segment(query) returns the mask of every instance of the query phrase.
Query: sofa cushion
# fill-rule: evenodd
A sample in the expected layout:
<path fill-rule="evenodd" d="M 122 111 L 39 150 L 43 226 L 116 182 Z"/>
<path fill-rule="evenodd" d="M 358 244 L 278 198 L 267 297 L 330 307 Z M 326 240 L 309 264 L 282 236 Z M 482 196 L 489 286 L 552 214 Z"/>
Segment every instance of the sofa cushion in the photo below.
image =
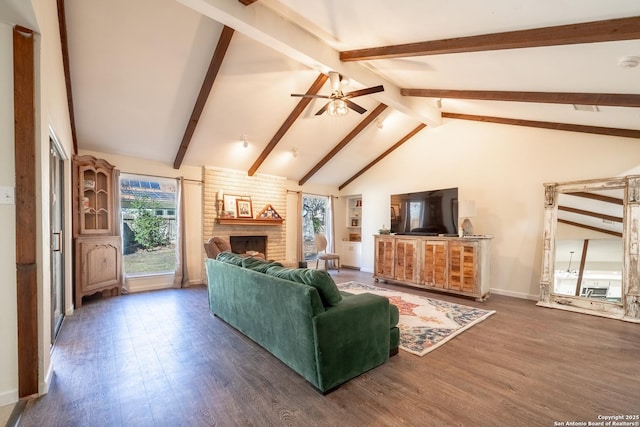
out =
<path fill-rule="evenodd" d="M 283 265 L 281 263 L 273 261 L 267 261 L 263 259 L 251 257 L 246 257 L 242 259 L 242 267 L 250 269 L 256 271 L 260 272 L 265 273 L 269 267 L 276 266 L 282 267 Z"/>
<path fill-rule="evenodd" d="M 342 296 L 331 276 L 325 270 L 316 270 L 304 268 L 288 268 L 273 266 L 267 269 L 266 273 L 273 276 L 314 287 L 317 289 L 325 307 L 336 306 L 342 300 Z"/>
<path fill-rule="evenodd" d="M 389 305 L 390 320 L 390 324 L 389 324 L 391 328 L 395 327 L 398 324 L 399 320 L 399 310 L 397 306 L 391 303 Z"/>
<path fill-rule="evenodd" d="M 230 252 L 228 252 L 224 251 L 226 252 L 221 252 L 217 255 L 216 260 L 219 261 L 239 266 L 242 266 L 243 257 L 237 254 Z"/>

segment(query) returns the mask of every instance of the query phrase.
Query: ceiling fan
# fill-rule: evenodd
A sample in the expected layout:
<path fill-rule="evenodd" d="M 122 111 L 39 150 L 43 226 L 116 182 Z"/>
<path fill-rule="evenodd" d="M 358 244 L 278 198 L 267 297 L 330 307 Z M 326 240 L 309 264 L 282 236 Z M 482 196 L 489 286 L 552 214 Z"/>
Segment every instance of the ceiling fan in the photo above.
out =
<path fill-rule="evenodd" d="M 347 114 L 349 108 L 361 114 L 368 110 L 349 100 L 352 98 L 384 91 L 383 85 L 366 88 L 345 93 L 342 92 L 341 85 L 342 76 L 337 72 L 328 72 L 332 91 L 331 95 L 303 94 L 290 94 L 295 97 L 320 98 L 329 100 L 315 115 L 321 115 L 326 111 L 333 116 L 341 116 Z"/>

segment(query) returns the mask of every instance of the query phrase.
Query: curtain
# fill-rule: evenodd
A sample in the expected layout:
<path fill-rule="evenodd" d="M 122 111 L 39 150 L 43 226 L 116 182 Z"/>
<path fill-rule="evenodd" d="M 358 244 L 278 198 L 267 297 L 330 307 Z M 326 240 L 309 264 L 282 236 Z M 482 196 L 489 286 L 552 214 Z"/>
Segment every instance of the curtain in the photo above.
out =
<path fill-rule="evenodd" d="M 177 232 L 175 248 L 176 262 L 173 287 L 176 288 L 186 287 L 188 283 L 188 274 L 187 269 L 185 240 L 184 211 L 184 179 L 181 177 L 176 179 L 177 184 L 176 193 L 176 226 Z"/>
<path fill-rule="evenodd" d="M 124 250 L 124 237 L 122 231 L 122 212 L 121 205 L 120 182 L 120 170 L 114 168 L 112 172 L 112 194 L 116 195 L 113 199 L 113 212 L 115 220 L 114 229 L 114 234 L 121 237 L 122 250 Z M 127 292 L 125 279 L 126 275 L 123 261 L 122 264 L 120 281 L 122 294 Z M 123 254 L 119 255 L 123 257 Z"/>
<path fill-rule="evenodd" d="M 298 262 L 304 261 L 303 246 L 303 220 L 302 216 L 303 198 L 303 194 L 300 190 L 297 193 L 297 202 L 296 213 L 298 220 L 297 234 L 296 243 L 296 257 Z"/>
<path fill-rule="evenodd" d="M 335 253 L 335 225 L 335 206 L 337 198 L 338 197 L 332 196 L 327 197 L 329 206 L 328 207 L 328 213 L 327 218 L 328 222 L 327 227 L 327 235 L 328 241 L 327 252 L 331 253 Z"/>

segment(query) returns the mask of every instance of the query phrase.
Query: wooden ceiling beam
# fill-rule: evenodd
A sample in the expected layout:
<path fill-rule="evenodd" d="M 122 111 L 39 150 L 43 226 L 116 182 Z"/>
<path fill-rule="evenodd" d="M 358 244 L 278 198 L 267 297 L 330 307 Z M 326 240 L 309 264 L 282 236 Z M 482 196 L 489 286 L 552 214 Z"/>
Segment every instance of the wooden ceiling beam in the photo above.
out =
<path fill-rule="evenodd" d="M 640 130 L 601 127 L 562 123 L 535 121 L 485 116 L 472 115 L 443 112 L 441 117 L 445 118 L 466 120 L 493 123 L 521 126 L 577 132 L 640 139 Z"/>
<path fill-rule="evenodd" d="M 563 211 L 591 217 L 607 221 L 621 223 L 623 222 L 623 218 L 591 211 L 584 210 L 571 207 L 567 206 L 559 205 L 558 208 L 559 211 Z"/>
<path fill-rule="evenodd" d="M 248 176 L 253 176 L 259 168 L 296 120 L 302 114 L 304 110 L 313 99 L 310 97 L 308 98 L 301 98 L 296 106 L 279 129 L 248 171 Z M 314 95 L 318 93 L 328 79 L 327 75 L 321 73 L 309 88 L 306 94 L 310 95 Z"/>
<path fill-rule="evenodd" d="M 339 190 L 341 190 L 363 174 L 368 170 L 406 142 L 427 126 L 428 125 L 422 123 L 410 132 L 379 156 L 363 168 L 342 184 L 339 186 Z"/>
<path fill-rule="evenodd" d="M 616 41 L 640 39 L 640 16 L 630 17 L 531 29 L 428 41 L 353 50 L 340 52 L 340 60 L 345 62 L 394 58 L 483 51 L 539 47 Z"/>
<path fill-rule="evenodd" d="M 640 94 L 586 93 L 558 92 L 534 92 L 512 91 L 490 91 L 468 90 L 433 89 L 401 89 L 401 95 L 406 96 L 437 98 L 468 99 L 490 101 L 507 101 L 537 103 L 564 104 L 628 107 L 640 107 Z"/>
<path fill-rule="evenodd" d="M 68 43 L 66 19 L 65 6 L 65 0 L 57 0 L 57 5 L 59 29 L 60 35 L 62 56 L 63 68 L 66 90 L 69 115 L 74 155 L 78 153 L 78 146 L 76 129 L 71 80 Z"/>
<path fill-rule="evenodd" d="M 625 201 L 623 199 L 604 195 L 596 193 L 582 192 L 569 192 L 567 193 L 562 193 L 569 196 L 573 196 L 585 198 L 623 206 Z"/>
<path fill-rule="evenodd" d="M 173 169 L 179 169 L 189 146 L 195 130 L 220 68 L 234 33 L 233 29 L 227 26 L 224 26 L 211 60 L 191 115 L 186 127 L 185 132 L 174 161 Z"/>
<path fill-rule="evenodd" d="M 605 229 L 600 228 L 598 227 L 590 226 L 583 224 L 558 218 L 556 222 L 574 226 L 580 228 L 587 229 L 607 234 L 612 235 L 618 237 L 622 237 L 622 233 Z"/>
<path fill-rule="evenodd" d="M 387 105 L 381 103 L 366 117 L 344 138 L 317 164 L 298 182 L 301 187 L 305 183 L 327 163 L 353 139 L 360 133 L 387 108 Z"/>

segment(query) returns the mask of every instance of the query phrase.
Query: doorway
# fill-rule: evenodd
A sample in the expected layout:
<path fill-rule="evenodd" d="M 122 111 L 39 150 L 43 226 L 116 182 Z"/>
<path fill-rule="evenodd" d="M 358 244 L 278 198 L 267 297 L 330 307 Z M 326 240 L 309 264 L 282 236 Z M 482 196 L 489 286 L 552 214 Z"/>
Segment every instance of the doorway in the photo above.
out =
<path fill-rule="evenodd" d="M 331 198 L 327 196 L 314 195 L 310 194 L 303 194 L 302 205 L 302 238 L 304 261 L 316 260 L 317 256 L 317 252 L 315 244 L 315 234 L 324 234 L 329 241 L 333 234 L 332 230 L 331 211 Z M 332 242 L 329 242 L 328 248 L 331 247 Z"/>
<path fill-rule="evenodd" d="M 65 217 L 64 206 L 65 193 L 64 192 L 64 160 L 54 140 L 50 137 L 50 190 L 49 194 L 51 242 L 50 246 L 51 278 L 51 344 L 53 345 L 61 326 L 64 316 L 65 309 L 64 304 L 65 299 L 64 288 L 64 267 L 65 263 L 64 236 L 64 221 Z"/>

